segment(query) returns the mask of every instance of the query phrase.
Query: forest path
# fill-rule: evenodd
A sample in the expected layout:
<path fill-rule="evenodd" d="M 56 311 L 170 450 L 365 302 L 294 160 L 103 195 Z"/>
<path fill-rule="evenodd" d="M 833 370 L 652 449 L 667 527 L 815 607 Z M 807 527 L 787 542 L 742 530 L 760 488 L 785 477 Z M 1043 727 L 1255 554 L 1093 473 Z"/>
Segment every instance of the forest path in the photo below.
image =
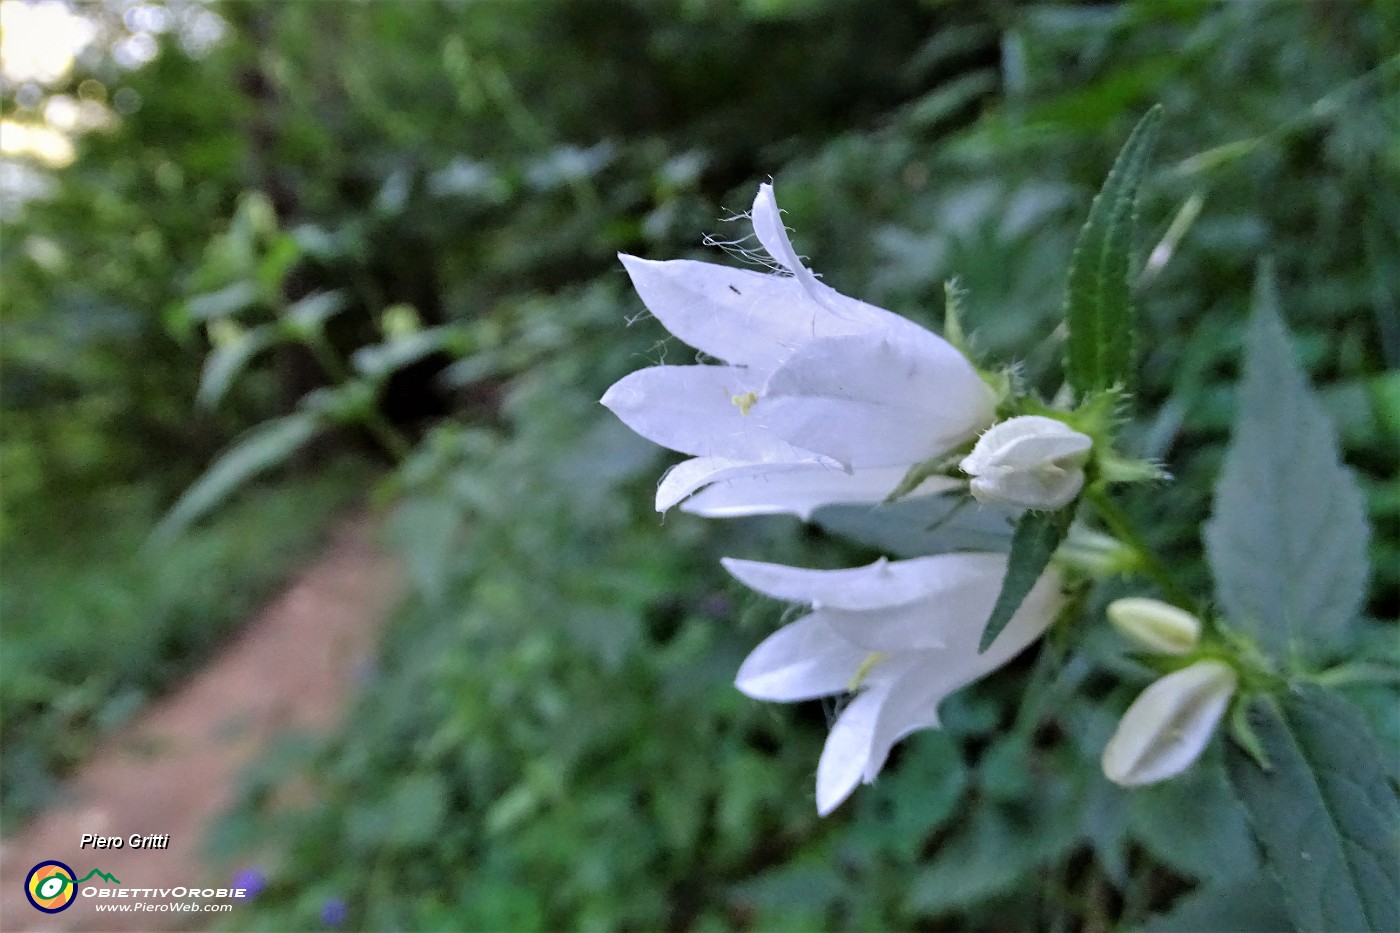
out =
<path fill-rule="evenodd" d="M 38 862 L 54 859 L 64 863 L 82 876 L 96 868 L 121 880 L 121 888 L 96 879 L 79 887 L 117 890 L 231 886 L 226 867 L 208 864 L 202 851 L 206 830 L 233 801 L 242 772 L 285 732 L 324 732 L 337 725 L 353 692 L 358 671 L 372 659 L 377 637 L 398 595 L 400 575 L 394 561 L 373 543 L 373 525 L 361 516 L 340 525 L 322 556 L 296 574 L 283 591 L 201 669 L 107 740 L 65 785 L 60 801 L 30 822 L 20 833 L 0 842 L 0 930 L 149 930 L 209 927 L 218 915 L 165 912 L 97 912 L 96 905 L 169 900 L 158 897 L 82 897 L 61 913 L 45 915 L 26 902 L 25 877 Z M 80 849 L 82 834 L 122 837 L 169 834 L 168 849 Z M 226 898 L 193 903 L 228 903 Z"/>

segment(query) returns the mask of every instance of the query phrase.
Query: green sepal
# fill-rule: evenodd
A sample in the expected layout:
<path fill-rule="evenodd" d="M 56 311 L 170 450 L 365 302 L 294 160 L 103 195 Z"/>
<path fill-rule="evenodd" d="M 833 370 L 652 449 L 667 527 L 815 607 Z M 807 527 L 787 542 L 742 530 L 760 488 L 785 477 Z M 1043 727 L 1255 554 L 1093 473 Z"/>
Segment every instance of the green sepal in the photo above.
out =
<path fill-rule="evenodd" d="M 963 325 L 966 290 L 955 276 L 945 281 L 944 286 L 945 304 L 943 338 L 964 356 L 971 359 L 970 346 Z"/>
<path fill-rule="evenodd" d="M 914 464 L 906 473 L 894 489 L 882 500 L 886 504 L 907 496 L 926 480 L 933 476 L 945 473 L 957 464 L 963 456 L 962 452 L 953 455 L 945 454 Z"/>
<path fill-rule="evenodd" d="M 1245 698 L 1238 698 L 1230 711 L 1229 728 L 1231 737 L 1240 748 L 1263 770 L 1267 772 L 1272 770 L 1272 764 L 1248 716 L 1250 700 Z M 1261 698 L 1260 702 L 1271 702 L 1266 698 Z"/>

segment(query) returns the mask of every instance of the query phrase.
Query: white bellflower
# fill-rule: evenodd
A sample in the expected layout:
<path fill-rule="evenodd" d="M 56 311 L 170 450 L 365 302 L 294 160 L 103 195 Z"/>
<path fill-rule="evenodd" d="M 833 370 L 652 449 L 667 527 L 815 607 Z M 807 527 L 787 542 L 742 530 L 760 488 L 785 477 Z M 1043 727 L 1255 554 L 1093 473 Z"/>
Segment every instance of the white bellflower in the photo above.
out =
<path fill-rule="evenodd" d="M 688 260 L 652 261 L 625 255 L 620 257 L 645 305 L 673 335 L 723 364 L 654 366 L 628 375 L 608 389 L 601 402 L 637 433 L 663 446 L 692 456 L 665 475 L 656 493 L 658 511 L 683 502 L 686 510 L 711 517 L 786 512 L 806 517 L 818 506 L 836 502 L 878 502 L 893 490 L 911 466 L 951 450 L 990 424 L 996 399 L 972 365 L 946 341 L 903 317 L 843 295 L 821 282 L 797 255 L 784 228 L 771 185 L 761 185 L 750 214 L 755 235 L 779 271 L 765 273 Z M 953 481 L 934 477 L 921 490 L 950 488 Z"/>
<path fill-rule="evenodd" d="M 727 570 L 747 586 L 771 597 L 811 605 L 811 612 L 773 633 L 748 656 L 737 674 L 736 686 L 755 699 L 790 702 L 849 692 L 855 694 L 834 723 L 818 765 L 816 799 L 819 813 L 826 816 L 860 784 L 875 780 L 895 743 L 916 730 L 939 727 L 939 706 L 945 697 L 1002 666 L 1042 634 L 1058 613 L 1063 601 L 1056 571 L 1047 571 L 985 653 L 978 652 L 980 638 L 998 595 L 1007 566 L 1005 555 L 962 553 L 891 562 L 883 559 L 867 567 L 827 571 L 732 559 L 723 561 Z"/>

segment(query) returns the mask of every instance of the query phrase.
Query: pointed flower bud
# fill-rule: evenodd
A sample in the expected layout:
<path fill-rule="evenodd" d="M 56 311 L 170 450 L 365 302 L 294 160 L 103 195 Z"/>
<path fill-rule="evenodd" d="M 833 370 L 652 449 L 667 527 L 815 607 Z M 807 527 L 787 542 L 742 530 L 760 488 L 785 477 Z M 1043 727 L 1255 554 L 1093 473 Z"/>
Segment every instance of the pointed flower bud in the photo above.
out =
<path fill-rule="evenodd" d="M 1122 786 L 1137 786 L 1161 781 L 1182 772 L 1198 758 L 1224 713 L 1237 685 L 1237 674 L 1228 664 L 1214 660 L 1205 660 L 1163 677 L 1152 684 L 1131 704 L 1104 750 L 1102 764 L 1105 776 Z"/>
<path fill-rule="evenodd" d="M 1147 598 L 1123 598 L 1110 603 L 1106 610 L 1109 620 L 1125 637 L 1152 652 L 1177 655 L 1185 654 L 1195 647 L 1199 639 L 1201 624 L 1199 619 L 1187 611 L 1158 600 Z"/>
<path fill-rule="evenodd" d="M 981 436 L 971 452 L 959 465 L 971 478 L 971 494 L 982 503 L 999 503 L 1041 510 L 1059 509 L 1072 501 L 1082 488 L 1084 481 L 1083 467 L 1093 443 L 1091 438 L 1052 418 L 1030 415 L 1013 418 L 992 427 Z"/>

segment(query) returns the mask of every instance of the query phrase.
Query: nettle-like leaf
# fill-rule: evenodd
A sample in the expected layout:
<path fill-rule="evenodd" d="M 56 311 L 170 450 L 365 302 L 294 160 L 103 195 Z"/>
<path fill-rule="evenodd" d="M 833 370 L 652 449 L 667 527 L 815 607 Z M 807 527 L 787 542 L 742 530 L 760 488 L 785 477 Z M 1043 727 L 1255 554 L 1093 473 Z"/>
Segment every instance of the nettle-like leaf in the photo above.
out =
<path fill-rule="evenodd" d="M 1220 601 L 1233 624 L 1252 633 L 1276 657 L 1296 660 L 1336 647 L 1347 635 L 1366 590 L 1368 529 L 1362 496 L 1353 475 L 1341 464 L 1335 432 L 1295 359 L 1279 312 L 1271 272 L 1265 267 L 1258 277 L 1234 433 L 1215 494 L 1214 515 L 1205 528 L 1205 544 Z"/>
<path fill-rule="evenodd" d="M 1093 392 L 1130 384 L 1133 371 L 1134 320 L 1130 261 L 1137 216 L 1137 193 L 1160 126 L 1162 108 L 1155 105 L 1138 123 L 1121 151 L 1091 207 L 1088 218 L 1077 239 L 1068 274 L 1064 312 L 1068 333 L 1066 348 L 1066 378 L 1080 400 Z"/>
<path fill-rule="evenodd" d="M 1274 875 L 1280 880 L 1288 916 L 1300 931 L 1400 930 L 1400 801 L 1383 768 L 1383 752 L 1356 711 L 1348 704 L 1322 688 L 1306 687 L 1274 700 L 1259 700 L 1249 712 L 1250 723 L 1271 765 L 1266 771 L 1243 749 L 1232 744 L 1227 750 L 1227 769 Z"/>
<path fill-rule="evenodd" d="M 1020 519 L 1013 534 L 1006 575 L 996 603 L 981 639 L 979 651 L 985 651 L 1006 626 L 1049 563 L 1055 551 L 1066 536 L 1074 517 L 1075 507 L 1071 506 L 1048 512 L 1028 511 Z"/>

